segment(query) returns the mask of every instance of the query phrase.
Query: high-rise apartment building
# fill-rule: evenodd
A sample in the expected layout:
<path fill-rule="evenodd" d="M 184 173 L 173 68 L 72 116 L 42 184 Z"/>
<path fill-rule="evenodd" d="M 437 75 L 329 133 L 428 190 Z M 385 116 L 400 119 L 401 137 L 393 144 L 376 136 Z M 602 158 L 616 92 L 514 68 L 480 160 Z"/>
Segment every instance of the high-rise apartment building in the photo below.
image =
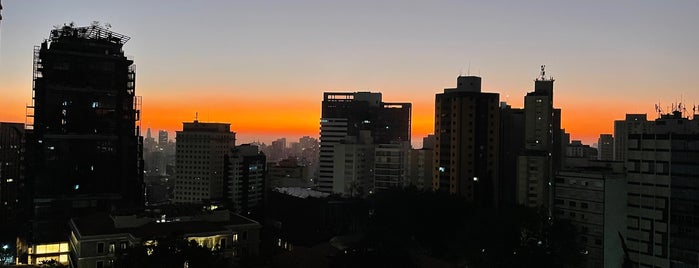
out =
<path fill-rule="evenodd" d="M 24 157 L 24 123 L 14 123 L 0 122 L 0 229 L 4 231 L 0 233 L 0 242 L 7 242 L 15 240 L 20 226 L 23 222 L 21 207 L 25 203 L 20 194 L 25 190 L 23 186 L 25 184 L 24 177 L 23 163 Z"/>
<path fill-rule="evenodd" d="M 28 108 L 26 175 L 33 204 L 33 241 L 65 239 L 65 220 L 72 216 L 99 211 L 107 211 L 113 207 L 127 207 L 142 206 L 144 198 L 143 179 L 142 141 L 140 135 L 140 98 L 135 95 L 135 69 L 132 61 L 125 56 L 122 48 L 130 38 L 96 25 L 85 27 L 75 27 L 71 24 L 52 30 L 48 39 L 34 49 L 33 102 Z"/>
<path fill-rule="evenodd" d="M 524 132 L 525 116 L 524 109 L 520 108 L 513 108 L 505 102 L 501 102 L 500 107 L 500 161 L 499 166 L 500 170 L 498 184 L 498 192 L 500 199 L 500 206 L 514 206 L 517 202 L 517 178 L 518 174 L 517 169 L 518 157 L 524 153 Z"/>
<path fill-rule="evenodd" d="M 684 118 L 679 110 L 669 114 L 664 114 L 654 121 L 639 122 L 641 117 L 630 125 L 631 131 L 627 128 L 624 136 L 617 136 L 617 140 L 622 140 L 626 146 L 625 154 L 628 183 L 628 226 L 626 240 L 631 260 L 640 267 L 696 267 L 699 263 L 699 214 L 697 210 L 699 206 L 699 135 L 699 120 Z"/>
<path fill-rule="evenodd" d="M 192 122 L 184 122 L 182 131 L 176 131 L 176 172 L 174 198 L 176 203 L 200 203 L 210 200 L 219 200 L 224 198 L 228 174 L 226 164 L 235 145 L 235 133 L 230 130 L 230 123 L 204 123 L 196 120 Z"/>
<path fill-rule="evenodd" d="M 651 133 L 653 126 L 653 122 L 647 120 L 647 114 L 626 114 L 625 120 L 614 120 L 614 161 L 626 161 L 627 139 L 629 134 L 634 134 Z"/>
<path fill-rule="evenodd" d="M 367 195 L 373 190 L 375 146 L 371 135 L 371 131 L 367 130 L 361 130 L 358 137 L 352 136 L 348 136 L 334 146 L 332 161 L 333 161 L 333 192 L 342 194 L 348 196 L 362 197 Z"/>
<path fill-rule="evenodd" d="M 434 149 L 436 141 L 436 135 L 431 134 L 423 138 L 423 147 L 420 149 L 411 149 L 409 154 L 410 160 L 410 184 L 421 190 L 429 190 L 433 189 L 432 185 L 433 175 L 433 169 Z"/>
<path fill-rule="evenodd" d="M 231 153 L 230 162 L 230 173 L 227 184 L 227 199 L 233 202 L 233 207 L 236 212 L 243 214 L 249 214 L 262 203 L 263 195 L 265 191 L 266 163 L 266 157 L 256 145 L 244 144 L 234 148 Z"/>
<path fill-rule="evenodd" d="M 322 104 L 322 111 L 320 127 L 319 177 L 317 183 L 318 191 L 329 193 L 343 193 L 340 188 L 334 188 L 334 185 L 345 185 L 335 182 L 333 167 L 334 165 L 335 145 L 340 143 L 348 137 L 359 137 L 359 132 L 365 130 L 370 132 L 372 144 L 389 144 L 395 141 L 410 141 L 411 103 L 386 103 L 382 101 L 381 93 L 361 92 L 325 92 Z"/>
<path fill-rule="evenodd" d="M 624 251 L 620 234 L 626 234 L 626 181 L 622 163 L 598 162 L 588 162 L 588 166 L 558 172 L 555 176 L 554 216 L 558 219 L 568 220 L 576 229 L 576 241 L 579 246 L 584 257 L 578 267 L 587 267 L 591 268 L 604 267 L 614 268 L 623 267 L 624 259 Z"/>
<path fill-rule="evenodd" d="M 379 144 L 374 147 L 374 163 L 373 168 L 374 182 L 373 189 L 376 191 L 394 188 L 402 188 L 410 185 L 410 152 L 411 146 L 409 142 L 405 141 L 401 142 L 396 142 L 389 144 Z"/>
<path fill-rule="evenodd" d="M 535 90 L 525 96 L 524 118 L 525 122 L 524 127 L 524 154 L 520 156 L 518 160 L 517 195 L 518 203 L 530 207 L 542 207 L 547 210 L 550 216 L 553 194 L 553 176 L 556 170 L 560 169 L 562 157 L 561 131 L 560 127 L 561 117 L 561 110 L 553 107 L 553 91 L 554 79 L 545 77 L 544 66 L 542 66 L 541 76 L 535 80 Z"/>
<path fill-rule="evenodd" d="M 610 161 L 614 160 L 614 139 L 612 135 L 613 134 L 600 134 L 600 136 L 598 140 L 598 160 L 605 161 Z"/>
<path fill-rule="evenodd" d="M 496 206 L 498 198 L 496 187 L 499 174 L 499 156 L 500 128 L 499 93 L 481 93 L 481 78 L 474 76 L 459 76 L 457 80 L 457 88 L 446 88 L 443 93 L 436 94 L 435 105 L 435 130 L 436 140 L 433 171 L 433 186 L 435 190 L 459 195 L 485 206 Z"/>

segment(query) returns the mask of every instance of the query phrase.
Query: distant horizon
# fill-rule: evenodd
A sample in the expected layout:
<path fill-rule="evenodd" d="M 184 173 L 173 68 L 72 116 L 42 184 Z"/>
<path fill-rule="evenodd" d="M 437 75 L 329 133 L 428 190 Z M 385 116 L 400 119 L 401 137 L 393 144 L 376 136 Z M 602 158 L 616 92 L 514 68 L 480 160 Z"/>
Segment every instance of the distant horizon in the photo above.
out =
<path fill-rule="evenodd" d="M 470 3 L 451 1 L 425 3 L 414 1 L 360 1 L 328 3 L 316 0 L 253 2 L 119 1 L 100 1 L 78 0 L 67 2 L 37 1 L 4 1 L 0 29 L 0 121 L 25 122 L 25 105 L 31 102 L 32 48 L 45 39 L 54 26 L 73 21 L 79 27 L 97 20 L 110 23 L 113 31 L 132 37 L 123 49 L 136 65 L 136 94 L 143 97 L 141 126 L 173 132 L 181 128 L 181 122 L 193 119 L 196 111 L 204 121 L 229 122 L 242 141 L 268 140 L 272 137 L 318 136 L 322 93 L 328 91 L 364 91 L 381 92 L 386 102 L 409 102 L 413 104 L 412 125 L 413 145 L 434 130 L 434 95 L 454 86 L 459 74 L 472 74 L 483 78 L 483 92 L 494 92 L 514 108 L 522 108 L 524 96 L 532 90 L 541 65 L 546 65 L 547 76 L 554 76 L 554 106 L 562 109 L 562 127 L 575 139 L 592 145 L 601 134 L 613 134 L 613 121 L 623 119 L 626 113 L 646 113 L 651 120 L 655 118 L 654 104 L 669 107 L 671 103 L 699 104 L 699 81 L 694 73 L 699 67 L 699 35 L 693 35 L 699 12 L 699 2 L 643 3 L 560 3 L 555 1 Z"/>

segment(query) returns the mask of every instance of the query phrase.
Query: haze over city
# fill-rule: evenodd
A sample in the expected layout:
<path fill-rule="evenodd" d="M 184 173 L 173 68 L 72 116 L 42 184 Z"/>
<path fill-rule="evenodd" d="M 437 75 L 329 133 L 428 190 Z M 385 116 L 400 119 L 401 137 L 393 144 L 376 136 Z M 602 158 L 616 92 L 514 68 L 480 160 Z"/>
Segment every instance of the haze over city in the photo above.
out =
<path fill-rule="evenodd" d="M 547 73 L 556 79 L 556 106 L 563 108 L 562 127 L 575 138 L 592 145 L 601 133 L 612 133 L 614 119 L 622 119 L 625 113 L 647 113 L 655 119 L 654 105 L 659 103 L 667 111 L 671 103 L 683 102 L 689 108 L 698 100 L 696 72 L 699 62 L 699 36 L 694 34 L 699 5 L 696 1 L 650 2 L 592 2 L 560 4 L 556 1 L 482 3 L 459 1 L 422 2 L 416 1 L 356 1 L 341 3 L 318 1 L 237 2 L 219 1 L 4 1 L 0 64 L 0 120 L 23 122 L 26 103 L 31 101 L 32 47 L 47 37 L 47 29 L 70 22 L 85 26 L 93 21 L 112 24 L 114 31 L 126 33 L 133 38 L 123 48 L 137 63 L 137 93 L 143 96 L 143 126 L 172 132 L 181 128 L 181 122 L 193 120 L 196 112 L 202 121 L 229 122 L 241 142 L 260 141 L 268 142 L 279 137 L 319 136 L 320 101 L 324 91 L 365 91 L 382 92 L 386 101 L 413 103 L 412 130 L 414 145 L 434 129 L 434 94 L 452 86 L 457 75 L 469 74 L 483 77 L 483 91 L 500 93 L 500 99 L 516 107 L 523 107 L 523 96 L 530 90 L 542 64 L 547 64 Z"/>

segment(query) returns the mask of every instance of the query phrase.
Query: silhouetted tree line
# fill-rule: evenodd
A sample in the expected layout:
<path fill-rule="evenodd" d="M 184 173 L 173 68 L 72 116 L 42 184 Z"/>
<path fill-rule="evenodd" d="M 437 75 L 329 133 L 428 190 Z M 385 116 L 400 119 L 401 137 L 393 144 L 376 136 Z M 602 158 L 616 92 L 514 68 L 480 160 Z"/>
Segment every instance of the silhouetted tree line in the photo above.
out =
<path fill-rule="evenodd" d="M 575 240 L 575 228 L 568 222 L 551 220 L 533 209 L 522 207 L 513 207 L 500 209 L 480 208 L 464 199 L 457 196 L 410 188 L 399 190 L 381 191 L 371 197 L 371 218 L 367 228 L 364 241 L 354 249 L 339 257 L 336 261 L 337 267 L 425 267 L 424 258 L 431 258 L 440 260 L 452 267 L 568 267 L 580 262 L 582 256 L 579 247 Z"/>
<path fill-rule="evenodd" d="M 117 252 L 118 257 L 114 263 L 114 268 L 128 268 L 147 267 L 160 268 L 181 267 L 195 268 L 204 267 L 234 267 L 232 260 L 223 256 L 219 249 L 213 249 L 201 246 L 197 242 L 185 240 L 176 235 L 168 236 L 157 240 L 157 244 L 151 245 L 138 245 L 128 248 L 121 252 Z"/>

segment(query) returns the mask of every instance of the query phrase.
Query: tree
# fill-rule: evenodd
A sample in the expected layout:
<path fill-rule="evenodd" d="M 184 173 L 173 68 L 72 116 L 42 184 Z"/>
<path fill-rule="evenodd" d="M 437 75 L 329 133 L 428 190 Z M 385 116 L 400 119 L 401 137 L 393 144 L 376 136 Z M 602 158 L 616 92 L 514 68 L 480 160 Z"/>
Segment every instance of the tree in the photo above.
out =
<path fill-rule="evenodd" d="M 233 267 L 231 259 L 224 257 L 220 249 L 213 249 L 201 246 L 194 241 L 187 241 L 183 239 L 177 238 L 173 235 L 162 239 L 158 239 L 157 242 L 151 245 L 138 245 L 127 249 L 121 252 L 117 252 L 119 256 L 115 262 L 115 267 L 125 268 L 136 267 L 184 267 L 186 262 L 188 268 L 209 267 Z"/>

